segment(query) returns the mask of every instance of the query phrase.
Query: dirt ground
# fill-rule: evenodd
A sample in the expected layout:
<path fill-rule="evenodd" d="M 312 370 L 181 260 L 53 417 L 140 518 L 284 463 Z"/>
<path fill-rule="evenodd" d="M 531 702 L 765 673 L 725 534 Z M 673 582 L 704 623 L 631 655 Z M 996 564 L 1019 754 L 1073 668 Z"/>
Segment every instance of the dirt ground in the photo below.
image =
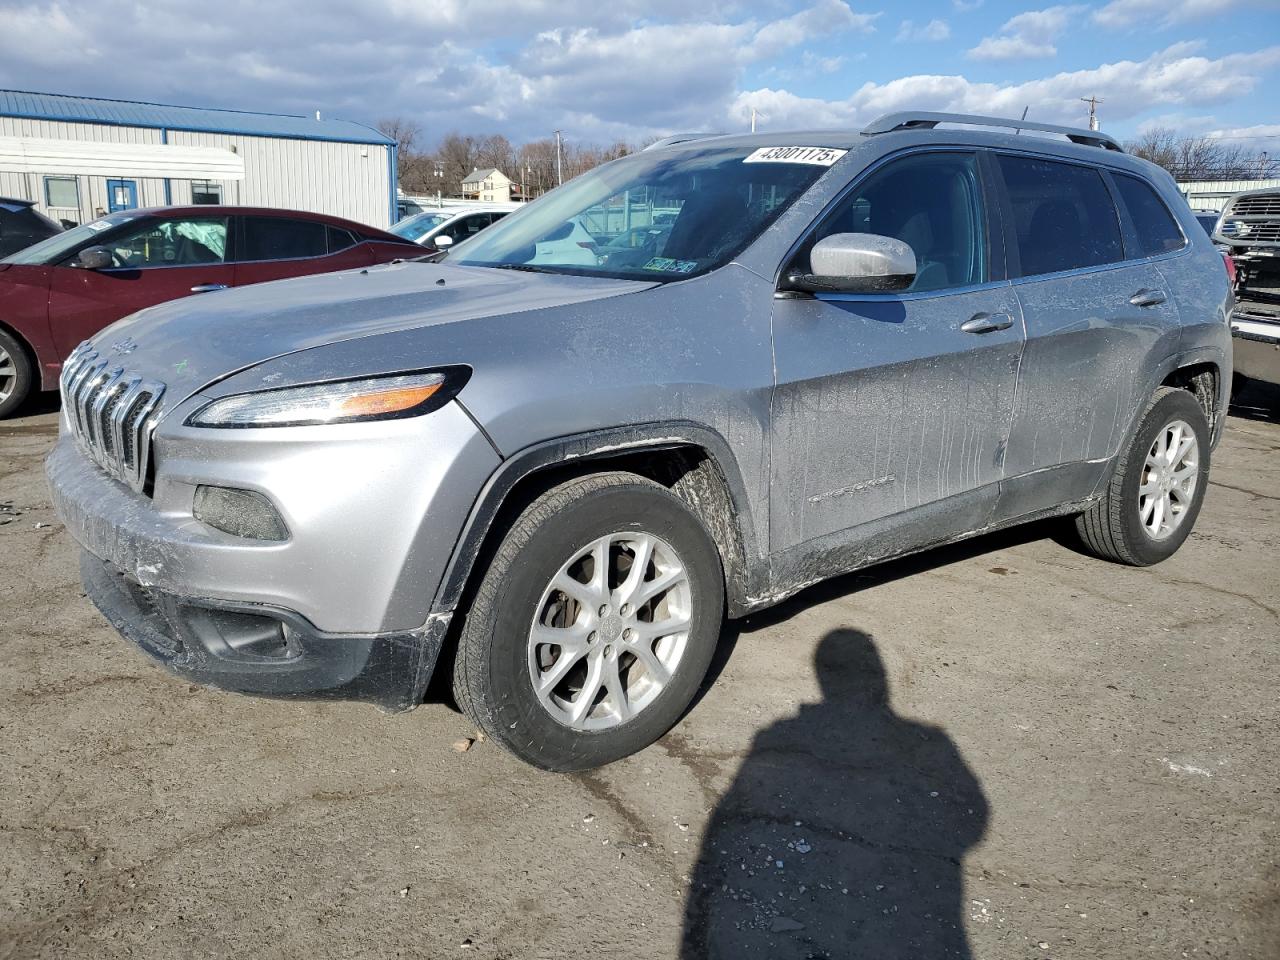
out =
<path fill-rule="evenodd" d="M 50 402 L 0 426 L 0 550 L 0 958 L 308 957 L 653 958 L 687 957 L 1258 958 L 1280 958 L 1280 589 L 1280 415 L 1280 394 L 1257 391 L 1229 422 L 1198 528 L 1178 556 L 1154 569 L 1129 569 L 1086 558 L 1038 526 L 934 552 L 820 586 L 726 633 L 713 683 L 678 729 L 644 753 L 585 777 L 532 771 L 485 742 L 459 753 L 451 745 L 473 732 L 442 702 L 389 718 L 364 705 L 264 701 L 190 686 L 153 666 L 105 625 L 78 588 L 75 546 L 52 513 L 40 466 L 57 429 Z"/>

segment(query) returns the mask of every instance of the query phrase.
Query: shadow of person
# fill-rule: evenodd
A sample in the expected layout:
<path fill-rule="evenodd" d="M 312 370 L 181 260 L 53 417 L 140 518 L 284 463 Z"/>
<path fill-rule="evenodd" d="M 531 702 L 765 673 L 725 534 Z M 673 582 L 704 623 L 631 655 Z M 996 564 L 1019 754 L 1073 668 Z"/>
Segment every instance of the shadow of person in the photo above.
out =
<path fill-rule="evenodd" d="M 854 630 L 835 630 L 823 637 L 814 660 L 823 698 L 758 734 L 733 784 L 713 812 L 690 884 L 681 955 L 686 960 L 736 960 L 748 957 L 930 960 L 971 956 L 963 923 L 966 907 L 961 858 L 983 835 L 989 812 L 980 784 L 942 730 L 896 716 L 890 707 L 884 666 L 870 635 Z"/>

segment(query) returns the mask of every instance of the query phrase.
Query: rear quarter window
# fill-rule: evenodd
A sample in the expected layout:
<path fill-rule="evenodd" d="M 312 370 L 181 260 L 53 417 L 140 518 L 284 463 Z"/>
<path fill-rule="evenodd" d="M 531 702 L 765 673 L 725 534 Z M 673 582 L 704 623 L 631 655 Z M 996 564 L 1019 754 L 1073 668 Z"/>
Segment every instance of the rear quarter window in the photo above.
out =
<path fill-rule="evenodd" d="M 328 254 L 327 228 L 325 224 L 316 221 L 269 217 L 249 216 L 244 219 L 244 252 L 240 259 L 250 261 L 294 259 L 321 256 Z"/>
<path fill-rule="evenodd" d="M 1030 157 L 1000 155 L 998 159 L 1012 208 L 1014 233 L 1021 265 L 1020 276 L 1030 276 L 1115 263 L 1124 259 L 1118 213 L 1100 173 L 1091 167 Z"/>
<path fill-rule="evenodd" d="M 1148 257 L 1182 249 L 1186 244 L 1186 239 L 1172 214 L 1151 185 L 1136 176 L 1113 172 L 1113 180 L 1134 228 L 1138 249 L 1131 252 L 1131 256 Z"/>

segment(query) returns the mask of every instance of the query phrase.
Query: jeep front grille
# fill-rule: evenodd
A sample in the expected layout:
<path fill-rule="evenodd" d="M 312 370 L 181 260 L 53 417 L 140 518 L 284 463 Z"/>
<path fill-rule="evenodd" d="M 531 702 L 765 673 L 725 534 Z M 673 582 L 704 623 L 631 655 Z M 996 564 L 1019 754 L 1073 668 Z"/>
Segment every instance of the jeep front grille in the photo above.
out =
<path fill-rule="evenodd" d="M 127 372 L 82 343 L 64 363 L 60 384 L 63 410 L 79 447 L 111 476 L 126 483 L 136 491 L 143 492 L 146 485 L 151 451 L 151 437 L 158 405 L 164 393 L 164 384 L 144 380 Z"/>

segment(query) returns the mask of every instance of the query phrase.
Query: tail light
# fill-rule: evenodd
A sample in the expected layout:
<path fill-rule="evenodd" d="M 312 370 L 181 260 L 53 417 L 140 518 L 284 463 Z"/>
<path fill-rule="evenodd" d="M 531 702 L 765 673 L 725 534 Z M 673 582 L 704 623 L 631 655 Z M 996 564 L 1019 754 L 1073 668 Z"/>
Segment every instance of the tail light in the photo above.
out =
<path fill-rule="evenodd" d="M 1234 293 L 1237 281 L 1237 269 L 1233 259 L 1230 254 L 1226 252 L 1221 252 L 1227 274 Z"/>

